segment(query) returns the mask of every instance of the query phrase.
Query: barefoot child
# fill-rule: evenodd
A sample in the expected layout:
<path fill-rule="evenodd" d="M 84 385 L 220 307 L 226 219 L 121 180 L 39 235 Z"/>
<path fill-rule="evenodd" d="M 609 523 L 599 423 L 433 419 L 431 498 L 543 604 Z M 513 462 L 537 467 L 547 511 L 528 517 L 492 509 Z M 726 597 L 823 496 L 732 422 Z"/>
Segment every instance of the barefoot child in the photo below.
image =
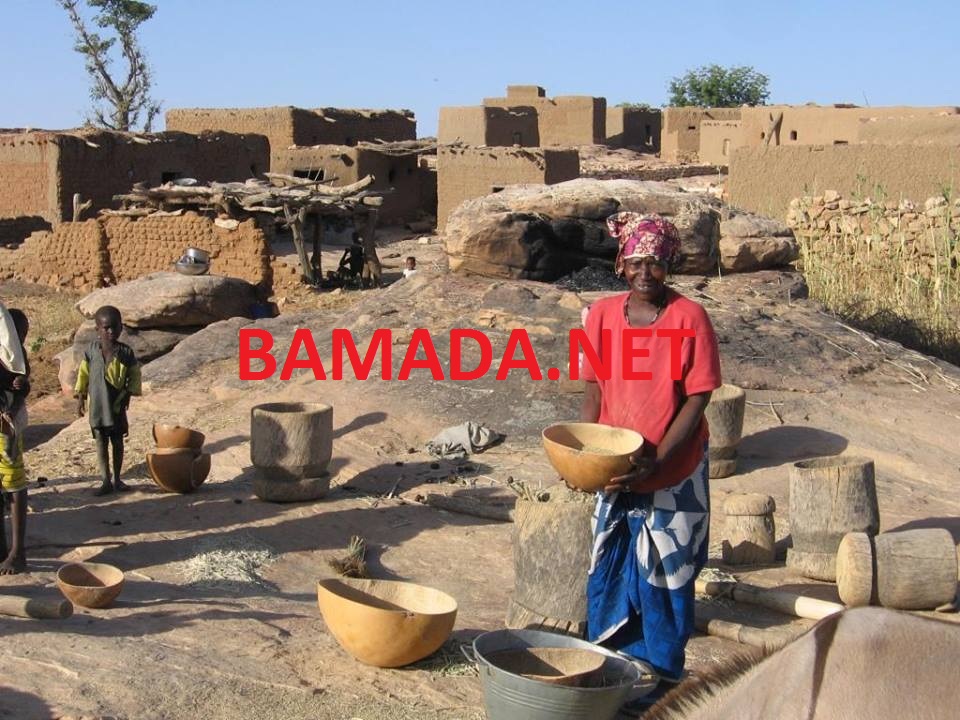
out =
<path fill-rule="evenodd" d="M 11 543 L 8 550 L 3 519 L 2 503 L 0 503 L 0 575 L 18 574 L 26 569 L 25 548 L 25 536 L 27 493 L 27 484 L 23 461 L 23 432 L 26 426 L 26 397 L 30 389 L 28 377 L 29 369 L 23 344 L 28 330 L 27 317 L 20 311 L 15 309 L 7 310 L 0 302 L 0 492 L 11 495 Z"/>
<path fill-rule="evenodd" d="M 120 478 L 124 448 L 124 438 L 128 433 L 127 410 L 131 396 L 141 394 L 140 366 L 132 349 L 117 339 L 122 331 L 122 318 L 119 310 L 111 305 L 98 308 L 95 314 L 97 337 L 87 348 L 79 369 L 75 391 L 78 402 L 78 416 L 84 415 L 84 400 L 89 396 L 88 417 L 97 445 L 99 467 L 103 484 L 93 493 L 98 496 L 109 494 L 114 490 L 125 491 L 130 489 Z M 113 448 L 112 477 L 108 444 Z"/>

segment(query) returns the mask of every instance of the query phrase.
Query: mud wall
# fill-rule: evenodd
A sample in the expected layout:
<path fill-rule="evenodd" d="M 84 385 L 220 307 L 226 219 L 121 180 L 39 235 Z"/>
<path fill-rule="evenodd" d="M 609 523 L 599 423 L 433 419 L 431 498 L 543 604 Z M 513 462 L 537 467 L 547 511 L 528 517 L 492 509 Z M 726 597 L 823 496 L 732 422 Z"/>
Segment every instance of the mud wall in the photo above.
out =
<path fill-rule="evenodd" d="M 477 146 L 510 146 L 537 147 L 540 143 L 538 118 L 536 109 L 532 107 L 518 106 L 508 107 L 461 106 L 440 108 L 438 135 L 438 142 L 442 144 L 459 143 Z"/>
<path fill-rule="evenodd" d="M 781 146 L 806 145 L 852 144 L 862 140 L 861 133 L 865 121 L 884 124 L 890 121 L 898 121 L 909 126 L 915 124 L 919 131 L 931 116 L 957 114 L 958 108 L 948 106 L 926 107 L 895 106 L 891 107 L 846 107 L 809 105 L 811 106 L 763 106 L 742 108 L 741 113 L 743 145 L 756 146 L 763 144 L 771 128 L 771 121 L 782 112 L 782 120 L 770 143 Z M 874 142 L 886 142 L 886 139 L 875 139 Z"/>
<path fill-rule="evenodd" d="M 34 234 L 20 247 L 13 268 L 15 278 L 53 286 L 63 286 L 86 290 L 131 280 L 153 272 L 174 270 L 173 265 L 187 247 L 197 247 L 209 251 L 212 259 L 211 273 L 241 278 L 271 291 L 273 282 L 270 252 L 265 232 L 249 219 L 234 229 L 219 227 L 210 219 L 190 212 L 180 216 L 168 216 L 139 218 L 109 217 L 74 223 L 62 223 L 54 231 Z"/>
<path fill-rule="evenodd" d="M 166 112 L 166 130 L 197 134 L 213 131 L 223 131 L 239 134 L 264 135 L 268 139 L 270 149 L 294 145 L 294 107 L 269 107 L 240 109 L 192 108 L 171 109 Z"/>
<path fill-rule="evenodd" d="M 151 186 L 182 177 L 194 178 L 201 183 L 213 181 L 242 181 L 265 172 L 269 162 L 268 143 L 262 135 L 237 135 L 223 132 L 200 135 L 168 132 L 150 136 L 141 142 L 121 134 L 105 133 L 81 137 L 61 135 L 56 140 L 60 148 L 59 165 L 59 192 L 61 219 L 70 219 L 72 215 L 72 195 L 79 192 L 84 200 L 93 200 L 92 213 L 100 209 L 118 207 L 113 195 L 127 193 L 133 184 L 143 182 Z"/>
<path fill-rule="evenodd" d="M 416 123 L 413 113 L 407 110 L 376 110 L 331 108 L 305 109 L 293 109 L 293 145 L 305 146 L 326 144 L 353 146 L 362 141 L 376 141 L 389 142 L 416 140 Z"/>
<path fill-rule="evenodd" d="M 700 125 L 703 120 L 739 120 L 741 116 L 741 108 L 709 108 L 687 107 L 670 107 L 663 110 L 660 152 L 662 158 L 676 162 L 693 162 L 697 160 L 700 144 Z"/>
<path fill-rule="evenodd" d="M 0 244 L 17 244 L 35 230 L 48 229 L 59 219 L 56 185 L 52 182 L 56 175 L 58 147 L 50 143 L 47 134 L 31 133 L 0 134 Z"/>
<path fill-rule="evenodd" d="M 741 123 L 737 121 L 703 120 L 700 126 L 700 145 L 698 155 L 699 162 L 719 166 L 728 166 L 733 150 L 743 144 Z"/>
<path fill-rule="evenodd" d="M 960 191 L 960 147 L 929 145 L 889 145 L 857 144 L 758 148 L 741 146 L 733 151 L 727 186 L 731 205 L 753 212 L 781 219 L 785 217 L 791 199 L 803 196 L 822 194 L 825 190 L 835 190 L 843 195 L 898 200 L 904 198 L 916 202 L 948 191 L 955 195 Z"/>
<path fill-rule="evenodd" d="M 633 148 L 652 153 L 659 152 L 661 131 L 662 114 L 659 110 L 623 107 L 608 107 L 606 111 L 606 135 L 605 144 L 611 147 L 622 148 Z"/>
<path fill-rule="evenodd" d="M 438 182 L 438 207 L 437 214 L 438 230 L 443 228 L 450 212 L 465 200 L 489 194 L 509 185 L 526 183 L 551 184 L 577 178 L 579 174 L 579 153 L 575 150 L 548 150 L 544 149 L 453 147 L 439 147 L 437 160 Z"/>
<path fill-rule="evenodd" d="M 397 155 L 385 153 L 366 147 L 351 147 L 343 145 L 321 145 L 314 147 L 298 147 L 281 149 L 273 153 L 271 163 L 276 172 L 313 178 L 337 178 L 331 186 L 343 186 L 357 181 L 368 175 L 373 175 L 375 180 L 370 189 L 387 191 L 392 188 L 392 192 L 386 194 L 379 215 L 380 221 L 388 223 L 415 218 L 421 209 L 421 176 L 418 170 L 418 156 L 414 153 Z M 435 207 L 424 210 L 431 214 L 435 213 Z"/>

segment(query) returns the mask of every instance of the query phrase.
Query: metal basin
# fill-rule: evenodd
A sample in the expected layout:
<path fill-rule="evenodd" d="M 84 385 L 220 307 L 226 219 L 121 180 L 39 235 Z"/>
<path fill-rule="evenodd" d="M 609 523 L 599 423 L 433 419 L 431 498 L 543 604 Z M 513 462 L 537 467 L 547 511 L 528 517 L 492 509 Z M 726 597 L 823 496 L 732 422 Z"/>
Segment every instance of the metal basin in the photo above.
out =
<path fill-rule="evenodd" d="M 594 644 L 571 637 L 533 630 L 501 630 L 482 634 L 474 640 L 472 648 L 482 682 L 485 708 L 488 720 L 612 720 L 629 696 L 639 697 L 655 688 L 658 679 L 652 668 Z M 574 648 L 600 653 L 606 657 L 602 666 L 583 687 L 570 687 L 541 681 L 510 672 L 491 662 L 490 657 L 503 652 L 528 648 Z"/>

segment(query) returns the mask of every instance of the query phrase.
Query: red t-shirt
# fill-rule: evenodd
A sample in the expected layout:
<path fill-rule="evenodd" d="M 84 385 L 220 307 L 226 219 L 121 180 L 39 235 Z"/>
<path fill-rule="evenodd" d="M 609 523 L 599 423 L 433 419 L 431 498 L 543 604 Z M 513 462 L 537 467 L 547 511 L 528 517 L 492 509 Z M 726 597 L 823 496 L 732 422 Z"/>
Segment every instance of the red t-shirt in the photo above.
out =
<path fill-rule="evenodd" d="M 645 438 L 645 455 L 653 456 L 686 397 L 718 388 L 721 384 L 718 344 L 710 319 L 702 306 L 668 288 L 666 304 L 658 318 L 651 325 L 634 330 L 652 330 L 652 337 L 623 338 L 622 332 L 630 328 L 623 312 L 629 293 L 601 299 L 590 307 L 586 322 L 586 335 L 601 359 L 603 350 L 601 330 L 610 330 L 611 371 L 609 380 L 598 379 L 596 372 L 584 353 L 581 370 L 582 379 L 599 383 L 601 395 L 599 423 L 633 429 Z M 661 467 L 649 478 L 651 489 L 661 489 L 679 483 L 694 471 L 703 454 L 703 444 L 708 438 L 707 422 L 703 418 L 699 427 L 676 451 L 667 467 Z M 657 336 L 657 330 L 692 329 L 695 337 L 680 340 L 680 381 L 671 378 L 671 347 L 675 340 Z M 653 376 L 649 380 L 628 379 L 624 377 L 627 372 L 649 372 Z M 635 354 L 624 363 L 623 346 L 625 341 L 631 341 Z M 645 348 L 649 353 L 648 357 L 639 356 Z"/>

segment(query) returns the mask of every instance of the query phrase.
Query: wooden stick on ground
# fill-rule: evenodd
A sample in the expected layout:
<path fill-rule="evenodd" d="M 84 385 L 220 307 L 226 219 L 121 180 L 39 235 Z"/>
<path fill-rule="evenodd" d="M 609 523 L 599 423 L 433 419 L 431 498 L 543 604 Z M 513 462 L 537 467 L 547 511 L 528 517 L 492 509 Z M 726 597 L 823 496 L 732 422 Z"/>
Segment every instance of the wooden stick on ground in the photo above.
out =
<path fill-rule="evenodd" d="M 35 599 L 12 596 L 0 596 L 0 615 L 38 619 L 64 619 L 70 617 L 73 613 L 73 604 L 66 599 L 57 601 L 53 600 Z"/>
<path fill-rule="evenodd" d="M 424 496 L 417 496 L 417 501 L 435 508 L 486 519 L 510 522 L 514 520 L 514 508 L 493 504 L 473 497 L 428 493 Z"/>
<path fill-rule="evenodd" d="M 731 597 L 735 601 L 748 603 L 772 609 L 782 613 L 808 619 L 817 620 L 845 610 L 845 606 L 841 604 L 822 600 L 784 591 L 773 590 L 742 583 L 709 582 L 697 580 L 695 586 L 697 592 L 716 597 Z"/>

